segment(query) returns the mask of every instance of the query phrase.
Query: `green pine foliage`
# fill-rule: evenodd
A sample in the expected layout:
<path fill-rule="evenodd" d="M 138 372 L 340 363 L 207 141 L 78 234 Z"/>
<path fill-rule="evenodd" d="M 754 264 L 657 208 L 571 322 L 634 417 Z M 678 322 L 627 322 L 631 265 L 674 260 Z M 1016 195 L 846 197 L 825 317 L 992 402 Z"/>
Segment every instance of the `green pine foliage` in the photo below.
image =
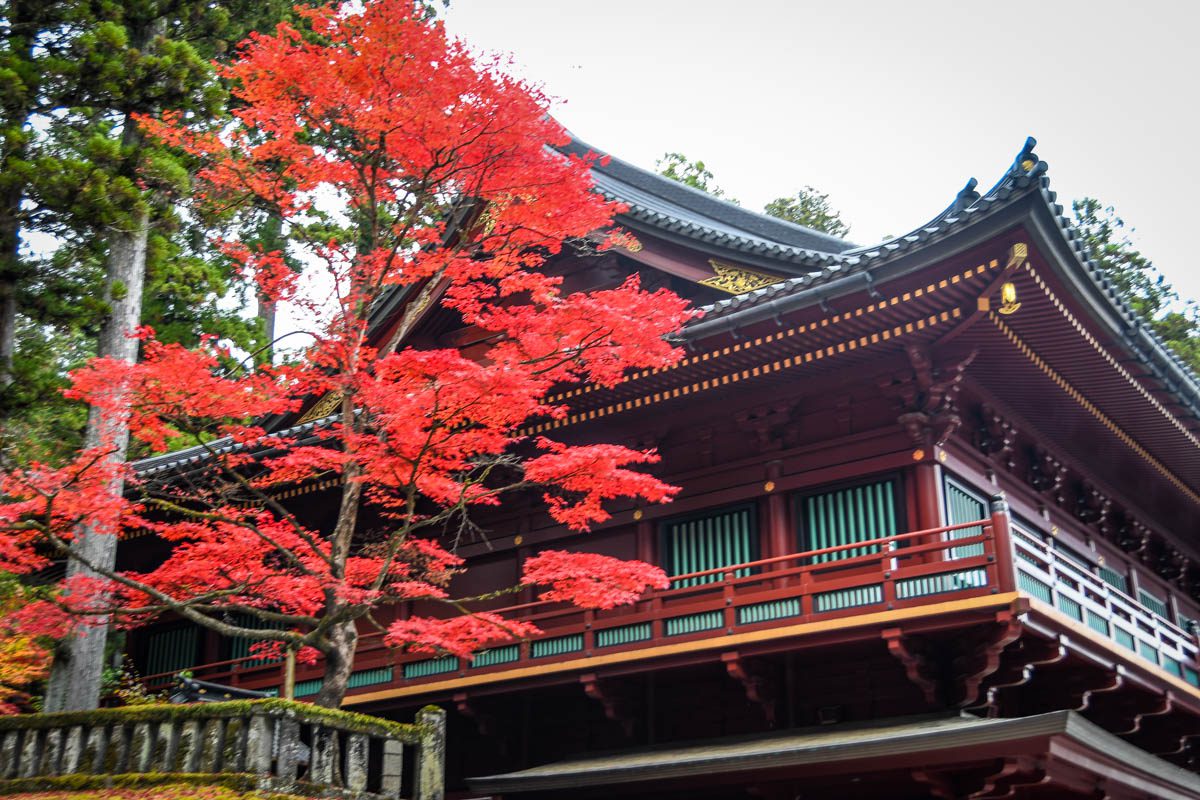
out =
<path fill-rule="evenodd" d="M 176 200 L 187 194 L 194 165 L 179 153 L 146 142 L 126 128 L 131 115 L 169 110 L 215 118 L 227 113 L 228 96 L 211 65 L 251 31 L 270 28 L 291 13 L 291 2 L 267 0 L 5 0 L 0 7 L 0 451 L 6 459 L 21 461 L 67 453 L 79 444 L 86 414 L 59 396 L 67 372 L 95 353 L 95 338 L 109 309 L 103 297 L 108 233 L 128 227 L 142 210 L 151 213 L 142 321 L 158 330 L 160 340 L 194 344 L 201 333 L 214 333 L 252 351 L 261 346 L 262 325 L 247 315 L 230 263 L 207 247 L 208 233 L 235 220 L 196 217 L 180 210 Z"/>
<path fill-rule="evenodd" d="M 1184 300 L 1149 259 L 1134 247 L 1129 235 L 1135 231 L 1110 207 L 1093 198 L 1083 198 L 1072 203 L 1074 226 L 1083 238 L 1091 255 L 1122 298 L 1154 333 L 1195 372 L 1200 373 L 1200 311 L 1195 300 Z"/>
<path fill-rule="evenodd" d="M 844 239 L 850 233 L 850 228 L 841 218 L 840 214 L 831 205 L 828 194 L 820 192 L 811 186 L 805 186 L 794 195 L 776 198 L 764 207 L 765 214 Z"/>
<path fill-rule="evenodd" d="M 741 205 L 736 199 L 727 196 L 724 190 L 715 184 L 713 174 L 701 160 L 690 161 L 684 154 L 677 152 L 668 152 L 655 162 L 658 174 L 732 203 Z"/>

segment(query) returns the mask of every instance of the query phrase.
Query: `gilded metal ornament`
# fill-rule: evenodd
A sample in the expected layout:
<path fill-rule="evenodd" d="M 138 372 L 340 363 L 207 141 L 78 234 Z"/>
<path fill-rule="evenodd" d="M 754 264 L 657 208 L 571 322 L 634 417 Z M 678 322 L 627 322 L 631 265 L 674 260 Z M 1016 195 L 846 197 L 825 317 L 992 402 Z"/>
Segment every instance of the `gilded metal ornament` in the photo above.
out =
<path fill-rule="evenodd" d="M 741 294 L 783 281 L 783 277 L 711 259 L 709 263 L 717 275 L 699 282 L 699 283 L 734 295 Z"/>

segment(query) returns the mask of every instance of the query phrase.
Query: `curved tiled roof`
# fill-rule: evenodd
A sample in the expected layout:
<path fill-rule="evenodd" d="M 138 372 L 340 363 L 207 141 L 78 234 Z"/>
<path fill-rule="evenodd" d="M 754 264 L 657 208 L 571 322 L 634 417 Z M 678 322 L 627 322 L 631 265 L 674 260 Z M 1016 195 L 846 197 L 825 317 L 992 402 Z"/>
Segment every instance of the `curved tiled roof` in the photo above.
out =
<path fill-rule="evenodd" d="M 635 229 L 651 229 L 675 238 L 773 259 L 783 263 L 804 267 L 821 261 L 824 257 L 851 249 L 854 245 L 838 237 L 770 216 L 753 212 L 679 182 L 645 170 L 603 152 L 577 139 L 562 150 L 576 156 L 599 155 L 603 158 L 592 166 L 592 173 L 596 187 L 606 198 L 623 202 L 629 209 L 619 217 L 620 221 Z"/>
<path fill-rule="evenodd" d="M 615 158 L 593 168 L 597 188 L 608 197 L 629 206 L 622 219 L 695 243 L 703 243 L 770 259 L 778 265 L 803 268 L 804 274 L 703 307 L 704 316 L 686 327 L 683 337 L 694 340 L 727 331 L 773 315 L 776 302 L 809 300 L 870 288 L 874 273 L 911 254 L 994 218 L 1023 198 L 1030 198 L 1049 216 L 1094 292 L 1091 300 L 1120 320 L 1119 338 L 1181 404 L 1200 420 L 1200 384 L 1195 373 L 1154 334 L 1122 299 L 1088 251 L 1049 186 L 1046 163 L 1033 152 L 1037 141 L 1030 137 L 1002 177 L 986 193 L 977 193 L 975 179 L 970 180 L 945 210 L 912 231 L 871 246 L 855 246 L 835 237 L 747 210 Z M 238 447 L 228 440 L 219 441 L 134 462 L 139 475 L 148 477 L 202 462 L 214 451 L 223 452 Z M 333 416 L 280 431 L 275 436 L 296 437 L 332 421 Z M 575 139 L 566 150 L 579 155 L 601 152 Z"/>

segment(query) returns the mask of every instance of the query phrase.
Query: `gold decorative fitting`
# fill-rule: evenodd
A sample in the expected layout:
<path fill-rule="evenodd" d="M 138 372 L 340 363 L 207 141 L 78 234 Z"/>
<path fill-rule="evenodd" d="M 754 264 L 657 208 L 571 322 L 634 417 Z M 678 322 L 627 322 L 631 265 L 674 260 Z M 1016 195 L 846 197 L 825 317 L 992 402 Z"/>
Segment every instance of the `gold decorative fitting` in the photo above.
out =
<path fill-rule="evenodd" d="M 768 493 L 773 491 L 776 487 L 775 482 L 771 481 L 767 481 L 763 486 L 764 491 Z"/>
<path fill-rule="evenodd" d="M 1059 534 L 1059 527 L 1056 525 L 1052 525 L 1050 529 L 1051 535 L 1057 537 Z"/>
<path fill-rule="evenodd" d="M 643 519 L 644 513 L 641 509 L 636 509 L 633 513 L 633 519 L 636 521 Z"/>
<path fill-rule="evenodd" d="M 922 449 L 915 449 L 912 454 L 912 459 L 915 461 L 922 461 L 925 457 L 925 451 Z"/>
<path fill-rule="evenodd" d="M 947 452 L 939 450 L 937 455 L 938 461 L 944 463 L 947 459 Z"/>
<path fill-rule="evenodd" d="M 342 398 L 342 394 L 338 392 L 329 392 L 319 400 L 298 420 L 298 424 L 302 424 L 308 422 L 328 416 L 333 413 L 341 402 Z"/>
<path fill-rule="evenodd" d="M 518 534 L 518 535 L 514 536 L 513 543 L 518 546 L 522 544 L 524 540 L 522 535 Z"/>
<path fill-rule="evenodd" d="M 1031 159 L 1030 159 L 1026 159 L 1021 162 L 1020 166 L 1024 171 L 1028 172 L 1033 169 L 1037 162 Z"/>
<path fill-rule="evenodd" d="M 774 284 L 782 281 L 783 277 L 711 259 L 709 262 L 716 275 L 712 277 L 698 282 L 703 285 L 736 295 Z"/>
<path fill-rule="evenodd" d="M 1001 314 L 1006 315 L 1010 315 L 1016 312 L 1021 307 L 1021 303 L 1017 301 L 1017 292 L 1015 284 L 1009 280 L 1001 286 L 1001 304 L 997 311 Z"/>

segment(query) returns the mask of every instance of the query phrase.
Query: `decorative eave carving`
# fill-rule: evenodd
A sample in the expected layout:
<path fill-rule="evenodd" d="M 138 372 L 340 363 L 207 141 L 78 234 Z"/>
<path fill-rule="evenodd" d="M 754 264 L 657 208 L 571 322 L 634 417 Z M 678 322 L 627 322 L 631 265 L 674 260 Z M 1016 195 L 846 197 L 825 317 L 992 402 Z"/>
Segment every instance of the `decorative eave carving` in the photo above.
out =
<path fill-rule="evenodd" d="M 1050 497 L 1058 505 L 1062 505 L 1065 501 L 1063 487 L 1067 472 L 1067 467 L 1055 457 L 1040 448 L 1034 448 L 1030 461 L 1030 472 L 1028 480 L 1031 487 L 1040 494 Z"/>
<path fill-rule="evenodd" d="M 966 355 L 940 366 L 935 363 L 933 355 L 926 346 L 913 344 L 905 349 L 913 372 L 910 378 L 881 385 L 882 390 L 900 399 L 904 412 L 896 419 L 910 436 L 915 447 L 931 452 L 935 447 L 941 447 L 958 430 L 962 423 L 955 401 L 966 369 L 974 359 L 977 351 L 973 350 Z"/>
<path fill-rule="evenodd" d="M 1151 537 L 1151 532 L 1148 527 L 1131 517 L 1127 515 L 1121 524 L 1116 530 L 1116 544 L 1125 552 L 1132 555 L 1141 555 L 1147 552 Z"/>
<path fill-rule="evenodd" d="M 1085 524 L 1094 526 L 1103 534 L 1107 534 L 1109 527 L 1109 516 L 1113 502 L 1095 487 L 1086 482 L 1081 485 L 1076 500 L 1075 514 L 1077 519 Z"/>
<path fill-rule="evenodd" d="M 761 451 L 779 450 L 783 447 L 786 430 L 792 419 L 789 404 L 773 404 L 760 406 L 739 412 L 733 417 L 738 429 L 754 436 Z"/>
<path fill-rule="evenodd" d="M 1019 432 L 1012 423 L 1003 417 L 990 405 L 984 404 L 979 408 L 980 424 L 975 437 L 975 444 L 978 449 L 1010 471 L 1015 468 L 1014 447 Z"/>
<path fill-rule="evenodd" d="M 715 273 L 713 277 L 699 281 L 700 284 L 734 295 L 738 295 L 781 282 L 783 277 L 737 265 L 727 263 L 712 258 L 709 263 Z"/>

